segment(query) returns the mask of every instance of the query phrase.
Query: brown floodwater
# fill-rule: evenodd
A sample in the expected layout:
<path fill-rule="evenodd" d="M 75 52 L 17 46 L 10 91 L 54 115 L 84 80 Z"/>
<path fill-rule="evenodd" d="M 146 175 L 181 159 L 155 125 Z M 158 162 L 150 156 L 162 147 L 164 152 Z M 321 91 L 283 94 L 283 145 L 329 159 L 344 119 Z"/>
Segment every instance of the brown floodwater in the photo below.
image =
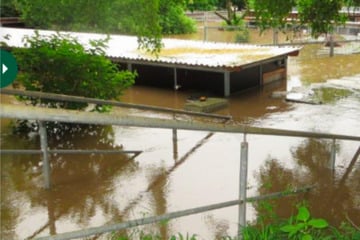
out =
<path fill-rule="evenodd" d="M 41 172 L 41 159 L 39 155 L 1 155 L 1 239 L 22 239 L 44 236 L 125 221 L 146 216 L 160 215 L 169 212 L 236 199 L 238 195 L 240 159 L 240 144 L 243 139 L 243 134 L 214 133 L 178 130 L 175 142 L 172 130 L 113 126 L 85 128 L 62 135 L 53 134 L 49 139 L 50 148 L 67 149 L 107 149 L 142 150 L 142 154 L 134 158 L 130 155 L 51 155 L 51 172 L 52 190 L 44 190 Z M 326 218 L 331 224 L 338 226 L 341 222 L 351 220 L 355 225 L 360 226 L 360 159 L 352 160 L 360 144 L 352 141 L 337 141 L 335 171 L 331 171 L 326 167 L 330 156 L 331 141 L 302 138 L 247 135 L 249 145 L 248 196 L 287 190 L 291 187 L 316 186 L 310 192 L 273 201 L 275 212 L 282 217 L 288 217 L 295 212 L 295 205 L 306 200 L 313 216 Z M 273 91 L 289 89 L 331 79 L 360 74 L 360 55 L 336 56 L 332 58 L 316 55 L 319 46 L 304 46 L 299 57 L 290 57 L 288 64 L 288 79 L 259 89 L 253 89 L 230 97 L 228 107 L 216 113 L 232 116 L 235 122 L 245 123 L 257 126 L 360 136 L 360 94 L 358 89 L 351 95 L 328 104 L 314 105 L 291 103 L 269 97 Z M 226 235 L 235 236 L 237 229 L 237 206 L 169 221 L 165 224 L 155 224 L 140 228 L 146 232 L 158 233 L 165 239 L 173 234 L 182 233 L 197 234 L 200 239 L 215 239 Z M 140 86 L 134 86 L 122 96 L 121 101 L 182 109 L 191 92 L 162 89 Z M 1 119 L 1 149 L 39 149 L 39 139 L 37 133 L 21 137 L 13 133 L 10 119 Z M 114 108 L 114 112 L 151 117 L 170 118 L 174 116 L 139 110 Z M 247 220 L 252 221 L 263 212 L 257 205 L 247 204 Z M 260 37 L 257 33 L 251 33 L 254 43 L 269 41 L 271 34 Z M 227 42 L 233 34 L 220 31 L 209 34 L 209 38 L 225 35 Z M 17 102 L 12 97 L 1 96 L 2 102 Z M 179 116 L 183 121 L 202 121 L 186 116 Z M 198 39 L 201 33 L 197 33 L 182 38 Z M 122 233 L 129 235 L 140 230 L 131 229 Z M 110 235 L 101 235 L 93 239 L 108 239 Z"/>

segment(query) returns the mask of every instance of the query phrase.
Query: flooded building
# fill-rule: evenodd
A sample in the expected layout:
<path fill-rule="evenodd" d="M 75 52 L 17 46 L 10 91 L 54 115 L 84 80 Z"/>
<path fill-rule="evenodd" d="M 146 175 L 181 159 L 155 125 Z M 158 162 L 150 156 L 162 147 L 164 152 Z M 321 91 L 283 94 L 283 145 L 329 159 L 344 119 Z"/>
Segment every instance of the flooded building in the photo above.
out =
<path fill-rule="evenodd" d="M 137 37 L 118 35 L 111 35 L 108 44 L 106 55 L 123 69 L 128 69 L 139 73 L 135 84 L 141 84 L 160 87 L 172 88 L 177 90 L 182 89 L 193 89 L 203 91 L 208 91 L 225 97 L 229 96 L 233 93 L 286 78 L 288 56 L 296 56 L 299 52 L 299 48 L 289 47 L 279 47 L 261 46 L 241 44 L 223 43 L 170 39 L 163 39 L 163 47 L 161 51 L 158 55 L 153 55 L 146 51 L 138 48 L 138 44 Z M 28 30 L 7 28 L 3 28 L 1 32 L 1 41 L 4 41 L 4 36 L 11 35 L 9 45 L 14 46 L 23 46 L 21 39 L 26 35 L 30 35 L 34 34 L 34 30 Z M 81 42 L 86 45 L 89 40 L 102 39 L 106 38 L 106 35 L 85 33 L 67 33 L 76 38 Z M 55 34 L 52 31 L 39 31 L 39 35 L 46 35 Z"/>
<path fill-rule="evenodd" d="M 172 39 L 163 39 L 164 46 L 158 56 L 152 56 L 134 49 L 127 53 L 123 52 L 110 56 L 113 61 L 128 67 L 128 69 L 137 71 L 139 75 L 136 83 L 178 89 L 193 89 L 212 92 L 218 95 L 229 96 L 233 93 L 243 90 L 286 78 L 287 59 L 289 55 L 294 56 L 298 55 L 299 49 L 291 47 L 267 47 L 251 45 L 208 42 Z"/>

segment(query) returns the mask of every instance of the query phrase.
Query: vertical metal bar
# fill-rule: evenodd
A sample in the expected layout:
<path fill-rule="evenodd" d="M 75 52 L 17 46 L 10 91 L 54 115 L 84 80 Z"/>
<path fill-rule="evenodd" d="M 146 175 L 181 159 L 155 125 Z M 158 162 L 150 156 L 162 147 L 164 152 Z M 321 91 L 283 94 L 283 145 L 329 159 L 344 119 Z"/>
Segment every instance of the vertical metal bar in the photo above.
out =
<path fill-rule="evenodd" d="M 226 71 L 224 73 L 224 95 L 225 97 L 229 97 L 230 95 L 230 72 Z"/>
<path fill-rule="evenodd" d="M 278 29 L 277 28 L 273 28 L 273 45 L 277 45 L 278 43 Z"/>
<path fill-rule="evenodd" d="M 205 11 L 204 14 L 204 30 L 203 41 L 207 41 L 207 11 Z"/>
<path fill-rule="evenodd" d="M 259 66 L 259 84 L 261 87 L 264 83 L 263 82 L 263 66 L 261 63 Z"/>
<path fill-rule="evenodd" d="M 43 159 L 43 172 L 45 184 L 45 189 L 50 189 L 51 184 L 50 179 L 50 167 L 48 155 L 48 151 L 47 136 L 46 128 L 43 122 L 41 121 L 39 121 L 39 130 L 40 138 L 41 148 Z"/>
<path fill-rule="evenodd" d="M 329 162 L 329 167 L 328 165 L 329 169 L 335 170 L 333 169 L 335 169 L 336 153 L 336 139 L 333 139 L 332 142 L 331 148 L 331 152 Z"/>
<path fill-rule="evenodd" d="M 128 71 L 132 71 L 132 64 L 131 63 L 127 63 L 127 69 Z"/>
<path fill-rule="evenodd" d="M 240 167 L 239 188 L 239 198 L 238 221 L 238 239 L 242 239 L 242 228 L 246 226 L 246 197 L 247 183 L 248 161 L 248 143 L 246 140 L 246 134 L 244 134 L 244 139 L 242 143 L 241 144 Z"/>
<path fill-rule="evenodd" d="M 172 131 L 173 148 L 173 157 L 176 162 L 178 159 L 178 151 L 177 136 L 177 129 L 175 128 L 173 128 Z"/>
<path fill-rule="evenodd" d="M 334 41 L 332 33 L 330 36 L 330 54 L 329 52 L 330 57 L 333 57 L 334 55 Z"/>

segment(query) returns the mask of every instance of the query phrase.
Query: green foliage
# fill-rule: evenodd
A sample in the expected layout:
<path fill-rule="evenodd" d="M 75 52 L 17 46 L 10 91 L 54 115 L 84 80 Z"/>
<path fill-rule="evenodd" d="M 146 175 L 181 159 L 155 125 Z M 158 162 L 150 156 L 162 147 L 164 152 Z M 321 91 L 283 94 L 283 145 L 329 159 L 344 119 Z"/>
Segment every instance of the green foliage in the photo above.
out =
<path fill-rule="evenodd" d="M 0 16 L 3 17 L 15 17 L 19 15 L 19 13 L 17 12 L 12 0 L 1 0 L 0 3 Z"/>
<path fill-rule="evenodd" d="M 231 4 L 238 7 L 238 9 L 241 9 L 245 7 L 246 5 L 246 1 L 244 0 L 231 0 L 233 1 L 225 0 L 186 0 L 186 5 L 188 10 L 192 11 L 197 10 L 205 10 L 207 11 L 217 9 L 225 9 L 228 3 L 229 2 L 233 3 Z"/>
<path fill-rule="evenodd" d="M 262 30 L 269 28 L 285 29 L 289 14 L 293 8 L 297 8 L 299 16 L 299 22 L 296 22 L 294 18 L 292 24 L 307 25 L 311 30 L 311 34 L 316 37 L 324 33 L 331 33 L 336 25 L 343 24 L 346 19 L 344 15 L 339 12 L 344 4 L 344 0 L 291 0 L 287 1 L 275 0 L 249 0 L 249 5 L 254 9 L 257 21 Z"/>
<path fill-rule="evenodd" d="M 296 0 L 282 1 L 284 0 L 253 0 L 251 4 L 255 12 L 257 22 L 262 30 L 269 28 L 284 28 L 286 24 L 286 19 L 289 14 L 294 6 L 295 6 Z"/>
<path fill-rule="evenodd" d="M 236 17 L 235 14 L 233 18 L 230 22 L 230 27 L 224 20 L 223 26 L 225 30 L 230 31 L 236 31 L 235 40 L 235 42 L 240 43 L 244 43 L 249 42 L 250 36 L 249 30 L 248 29 L 245 25 L 244 19 L 241 17 Z"/>
<path fill-rule="evenodd" d="M 142 240 L 160 240 L 164 239 L 161 235 L 157 234 L 149 233 L 145 233 L 142 231 L 133 230 L 128 238 L 128 236 L 122 236 L 114 237 L 111 239 L 116 240 L 133 240 L 137 239 Z M 186 235 L 179 233 L 178 234 L 170 236 L 168 239 L 169 240 L 196 240 L 197 238 L 195 234 L 190 235 L 188 232 Z"/>
<path fill-rule="evenodd" d="M 360 5 L 360 0 L 345 0 L 345 2 L 346 6 L 359 7 Z"/>
<path fill-rule="evenodd" d="M 261 240 L 265 239 L 270 240 L 284 239 L 295 240 L 310 240 L 314 239 L 319 240 L 360 240 L 360 231 L 354 227 L 347 223 L 344 223 L 338 228 L 330 226 L 326 220 L 321 218 L 312 218 L 310 213 L 307 207 L 303 205 L 299 205 L 297 214 L 294 216 L 290 216 L 287 220 L 283 220 L 274 215 L 271 205 L 265 203 L 264 207 L 267 209 L 263 215 L 264 217 L 259 216 L 256 222 L 257 223 L 249 225 L 242 229 L 242 236 L 244 240 Z M 270 215 L 270 217 L 266 217 L 266 213 Z"/>
<path fill-rule="evenodd" d="M 245 43 L 249 42 L 250 36 L 250 35 L 249 31 L 245 28 L 240 30 L 236 33 L 235 40 L 235 42 L 238 43 Z"/>
<path fill-rule="evenodd" d="M 160 4 L 160 0 L 137 0 L 133 1 L 117 0 L 111 0 L 114 2 L 109 8 L 113 9 L 113 18 L 116 23 L 117 31 L 123 34 L 130 34 L 137 35 L 140 48 L 148 49 L 154 52 L 158 52 L 162 46 L 161 41 L 162 29 L 160 25 L 160 19 L 161 17 L 159 13 Z"/>
<path fill-rule="evenodd" d="M 344 222 L 337 228 L 331 227 L 331 231 L 334 237 L 333 239 L 340 240 L 360 240 L 360 230 L 358 227 L 357 229 L 353 226 L 352 226 L 348 223 L 344 223 Z"/>
<path fill-rule="evenodd" d="M 196 32 L 194 21 L 186 16 L 184 13 L 184 9 L 185 7 L 182 3 L 182 1 L 176 0 L 160 0 L 160 6 L 159 13 L 161 17 L 160 20 L 160 25 L 162 29 L 162 34 L 178 34 Z"/>
<path fill-rule="evenodd" d="M 140 37 L 139 42 L 143 47 L 158 50 L 161 45 L 161 28 L 159 24 L 160 18 L 158 10 L 159 8 L 159 0 L 108 0 L 104 1 L 72 0 L 66 0 L 62 1 L 54 0 L 12 0 L 22 19 L 26 25 L 35 28 L 74 31 L 79 31 L 111 33 L 133 34 Z"/>
<path fill-rule="evenodd" d="M 54 0 L 12 0 L 13 4 L 20 13 L 22 19 L 28 26 L 36 28 L 75 31 L 79 31 L 112 33 L 131 34 L 139 36 L 139 41 L 140 47 L 155 51 L 159 51 L 161 47 L 161 34 L 171 34 L 190 33 L 195 31 L 195 23 L 184 14 L 185 5 L 183 0 L 108 0 L 104 1 L 72 0 L 66 0 L 62 1 Z"/>
<path fill-rule="evenodd" d="M 246 5 L 246 0 L 218 0 L 218 5 L 217 3 L 218 8 L 223 9 L 225 9 L 228 3 L 231 2 L 232 5 L 237 6 L 238 10 L 243 9 Z"/>
<path fill-rule="evenodd" d="M 319 218 L 313 218 L 308 209 L 304 204 L 299 205 L 297 214 L 286 219 L 280 219 L 274 212 L 272 204 L 267 201 L 262 201 L 257 203 L 265 210 L 264 214 L 258 217 L 256 222 L 241 229 L 242 239 L 245 240 L 277 240 L 281 239 L 298 240 L 309 240 L 313 239 L 320 240 L 360 240 L 360 231 L 355 227 L 348 223 L 344 223 L 337 228 L 329 225 L 326 220 Z M 127 236 L 118 236 L 114 235 L 111 239 L 116 240 L 131 240 L 135 239 L 144 240 L 158 240 L 162 239 L 177 240 L 196 240 L 198 235 L 192 234 L 193 235 L 188 234 L 184 235 L 180 233 L 171 236 L 167 238 L 156 233 L 146 233 L 141 230 L 135 229 L 130 231 Z M 220 238 L 224 240 L 233 240 L 240 239 L 237 237 L 225 236 Z"/>
<path fill-rule="evenodd" d="M 106 40 L 92 41 L 88 44 L 92 45 L 88 50 L 74 38 L 58 34 L 49 36 L 41 36 L 37 33 L 32 37 L 25 38 L 25 42 L 27 48 L 19 49 L 13 51 L 19 65 L 20 71 L 18 78 L 19 82 L 28 90 L 80 96 L 103 99 L 117 99 L 125 89 L 131 86 L 134 82 L 135 74 L 127 71 L 120 71 L 115 64 L 105 57 Z M 41 99 L 34 99 L 29 99 L 33 105 L 42 104 L 46 104 L 51 107 L 58 107 L 72 109 L 81 109 L 87 107 L 87 104 L 81 103 L 57 102 Z M 101 106 L 97 106 L 96 110 L 101 111 L 105 109 Z"/>
<path fill-rule="evenodd" d="M 294 219 L 290 218 L 290 223 L 286 225 L 281 227 L 280 230 L 284 232 L 288 233 L 288 239 L 295 239 L 308 240 L 317 239 L 313 237 L 315 237 L 319 236 L 319 229 L 323 229 L 328 227 L 328 224 L 326 220 L 320 218 L 318 219 L 314 219 L 310 217 L 310 213 L 308 209 L 304 206 L 300 206 L 298 209 L 298 213 L 295 218 L 295 222 L 291 221 Z"/>
<path fill-rule="evenodd" d="M 298 9 L 300 22 L 304 24 L 307 23 L 311 29 L 312 35 L 316 37 L 323 33 L 331 33 L 336 25 L 343 24 L 346 20 L 346 16 L 339 12 L 343 5 L 343 0 L 299 0 L 297 7 Z"/>
<path fill-rule="evenodd" d="M 205 11 L 203 10 L 207 11 L 215 9 L 218 3 L 218 0 L 186 0 L 187 9 L 191 11 L 200 10 Z"/>

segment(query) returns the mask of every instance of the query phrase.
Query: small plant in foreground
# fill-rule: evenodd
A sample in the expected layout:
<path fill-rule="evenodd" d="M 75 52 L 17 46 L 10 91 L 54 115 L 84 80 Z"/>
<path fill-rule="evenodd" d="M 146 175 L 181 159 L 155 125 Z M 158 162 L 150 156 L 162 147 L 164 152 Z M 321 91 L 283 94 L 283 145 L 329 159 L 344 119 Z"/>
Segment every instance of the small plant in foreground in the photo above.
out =
<path fill-rule="evenodd" d="M 323 229 L 328 227 L 328 222 L 325 220 L 320 218 L 316 219 L 315 218 L 311 218 L 309 210 L 304 206 L 300 206 L 298 209 L 298 213 L 295 217 L 295 219 L 291 218 L 290 219 L 290 223 L 280 228 L 281 231 L 288 233 L 288 238 L 291 239 L 311 240 L 319 236 L 319 231 L 317 230 Z M 292 221 L 295 220 L 294 222 Z"/>
<path fill-rule="evenodd" d="M 162 240 L 163 238 L 161 235 L 157 234 L 149 233 L 145 233 L 142 231 L 139 232 L 139 233 L 137 231 L 130 233 L 130 236 L 121 236 L 111 239 L 118 240 Z M 168 239 L 169 240 L 197 240 L 196 234 L 191 234 L 187 233 L 186 235 L 179 233 L 178 234 L 170 236 Z M 135 236 L 138 235 L 137 237 Z"/>

